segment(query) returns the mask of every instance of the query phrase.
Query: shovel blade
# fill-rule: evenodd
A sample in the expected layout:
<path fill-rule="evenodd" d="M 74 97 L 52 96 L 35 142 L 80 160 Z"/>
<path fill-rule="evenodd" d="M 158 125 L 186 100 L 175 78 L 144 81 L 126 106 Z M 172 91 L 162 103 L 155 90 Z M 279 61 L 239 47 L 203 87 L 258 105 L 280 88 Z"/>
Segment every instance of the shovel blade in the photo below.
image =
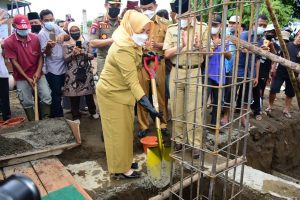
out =
<path fill-rule="evenodd" d="M 147 155 L 147 172 L 149 177 L 152 184 L 158 188 L 162 188 L 166 186 L 170 183 L 171 167 L 170 148 L 164 148 L 162 154 L 158 147 L 154 148 L 148 148 Z"/>

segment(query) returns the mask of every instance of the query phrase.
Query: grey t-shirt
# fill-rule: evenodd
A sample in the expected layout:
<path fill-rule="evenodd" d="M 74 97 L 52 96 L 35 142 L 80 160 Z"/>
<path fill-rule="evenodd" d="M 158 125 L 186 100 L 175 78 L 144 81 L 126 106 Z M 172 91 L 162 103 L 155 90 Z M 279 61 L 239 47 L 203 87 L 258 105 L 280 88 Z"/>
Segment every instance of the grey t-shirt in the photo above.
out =
<path fill-rule="evenodd" d="M 64 58 L 63 45 L 58 43 L 57 42 L 55 46 L 52 50 L 52 52 L 51 56 L 46 56 L 45 59 L 46 73 L 50 72 L 51 73 L 57 75 L 61 75 L 65 73 L 66 71 L 66 69 L 64 63 Z M 38 35 L 40 41 L 40 45 L 43 53 L 44 49 L 45 50 L 48 40 L 50 40 L 49 35 L 50 32 L 44 27 L 41 30 Z M 61 28 L 56 25 L 54 27 L 56 37 L 61 34 L 66 34 Z"/>

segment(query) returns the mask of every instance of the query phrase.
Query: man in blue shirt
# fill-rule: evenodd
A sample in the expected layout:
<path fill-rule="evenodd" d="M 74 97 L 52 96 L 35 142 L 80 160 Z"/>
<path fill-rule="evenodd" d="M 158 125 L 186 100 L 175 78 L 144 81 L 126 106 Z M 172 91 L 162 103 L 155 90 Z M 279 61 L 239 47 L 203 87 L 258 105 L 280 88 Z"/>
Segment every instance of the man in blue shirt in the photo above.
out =
<path fill-rule="evenodd" d="M 239 55 L 238 72 L 238 78 L 237 82 L 239 83 L 243 81 L 245 74 L 247 78 L 254 78 L 253 85 L 253 87 L 256 87 L 258 83 L 259 71 L 259 64 L 260 66 L 259 58 L 260 57 L 256 56 L 255 61 L 255 65 L 253 75 L 249 74 L 251 73 L 251 66 L 252 54 L 250 53 L 249 52 L 248 63 L 246 63 L 247 54 L 247 50 L 242 50 Z M 250 42 L 253 43 L 254 41 L 254 30 L 257 29 L 257 46 L 262 47 L 263 45 L 263 35 L 264 31 L 268 24 L 268 18 L 264 15 L 259 15 L 257 25 L 254 24 L 253 29 L 250 34 Z M 247 106 L 248 105 L 244 104 L 248 102 L 249 87 L 249 82 L 246 83 L 237 85 L 238 96 L 237 103 L 237 107 L 242 108 L 243 106 L 243 113 L 245 113 Z M 240 38 L 241 40 L 248 41 L 248 39 L 249 31 L 245 31 L 241 33 Z M 243 85 L 245 85 L 244 99 L 244 103 L 242 107 L 242 99 Z M 246 126 L 245 121 L 245 117 L 242 117 L 242 126 L 244 127 Z M 222 121 L 222 123 L 226 123 L 229 121 Z M 223 115 L 228 115 L 229 113 L 228 112 Z"/>

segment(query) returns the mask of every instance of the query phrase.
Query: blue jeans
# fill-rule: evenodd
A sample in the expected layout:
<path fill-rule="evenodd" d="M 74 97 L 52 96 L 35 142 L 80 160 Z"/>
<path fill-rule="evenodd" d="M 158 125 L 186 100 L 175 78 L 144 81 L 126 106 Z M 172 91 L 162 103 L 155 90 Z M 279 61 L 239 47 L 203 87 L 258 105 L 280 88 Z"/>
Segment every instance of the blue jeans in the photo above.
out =
<path fill-rule="evenodd" d="M 20 102 L 24 109 L 28 108 L 32 108 L 34 106 L 34 102 L 33 89 L 26 80 L 18 80 L 20 81 L 16 81 L 17 89 L 17 95 L 20 101 Z M 51 105 L 51 91 L 48 84 L 46 79 L 44 75 L 42 75 L 39 80 L 38 83 L 37 87 L 38 91 L 38 96 L 41 102 L 48 105 Z"/>
<path fill-rule="evenodd" d="M 46 75 L 47 80 L 49 84 L 50 88 L 52 92 L 51 95 L 52 99 L 51 112 L 51 117 L 63 117 L 62 98 L 62 89 L 64 85 L 65 75 L 65 74 L 60 75 L 56 75 L 49 72 Z"/>

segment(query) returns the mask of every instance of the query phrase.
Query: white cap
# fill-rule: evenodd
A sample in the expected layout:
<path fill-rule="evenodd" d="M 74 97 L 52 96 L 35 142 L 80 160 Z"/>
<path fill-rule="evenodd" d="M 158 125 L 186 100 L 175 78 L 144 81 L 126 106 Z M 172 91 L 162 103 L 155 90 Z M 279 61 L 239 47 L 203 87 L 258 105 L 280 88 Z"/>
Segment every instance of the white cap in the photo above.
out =
<path fill-rule="evenodd" d="M 231 16 L 229 20 L 229 22 L 236 22 L 234 23 L 238 22 L 239 24 L 240 20 L 239 16 L 233 15 L 235 16 Z"/>
<path fill-rule="evenodd" d="M 287 31 L 281 31 L 282 37 L 284 40 L 289 40 L 291 34 Z"/>
<path fill-rule="evenodd" d="M 265 32 L 275 30 L 274 25 L 273 24 L 269 24 L 269 26 L 268 24 L 265 30 Z"/>

